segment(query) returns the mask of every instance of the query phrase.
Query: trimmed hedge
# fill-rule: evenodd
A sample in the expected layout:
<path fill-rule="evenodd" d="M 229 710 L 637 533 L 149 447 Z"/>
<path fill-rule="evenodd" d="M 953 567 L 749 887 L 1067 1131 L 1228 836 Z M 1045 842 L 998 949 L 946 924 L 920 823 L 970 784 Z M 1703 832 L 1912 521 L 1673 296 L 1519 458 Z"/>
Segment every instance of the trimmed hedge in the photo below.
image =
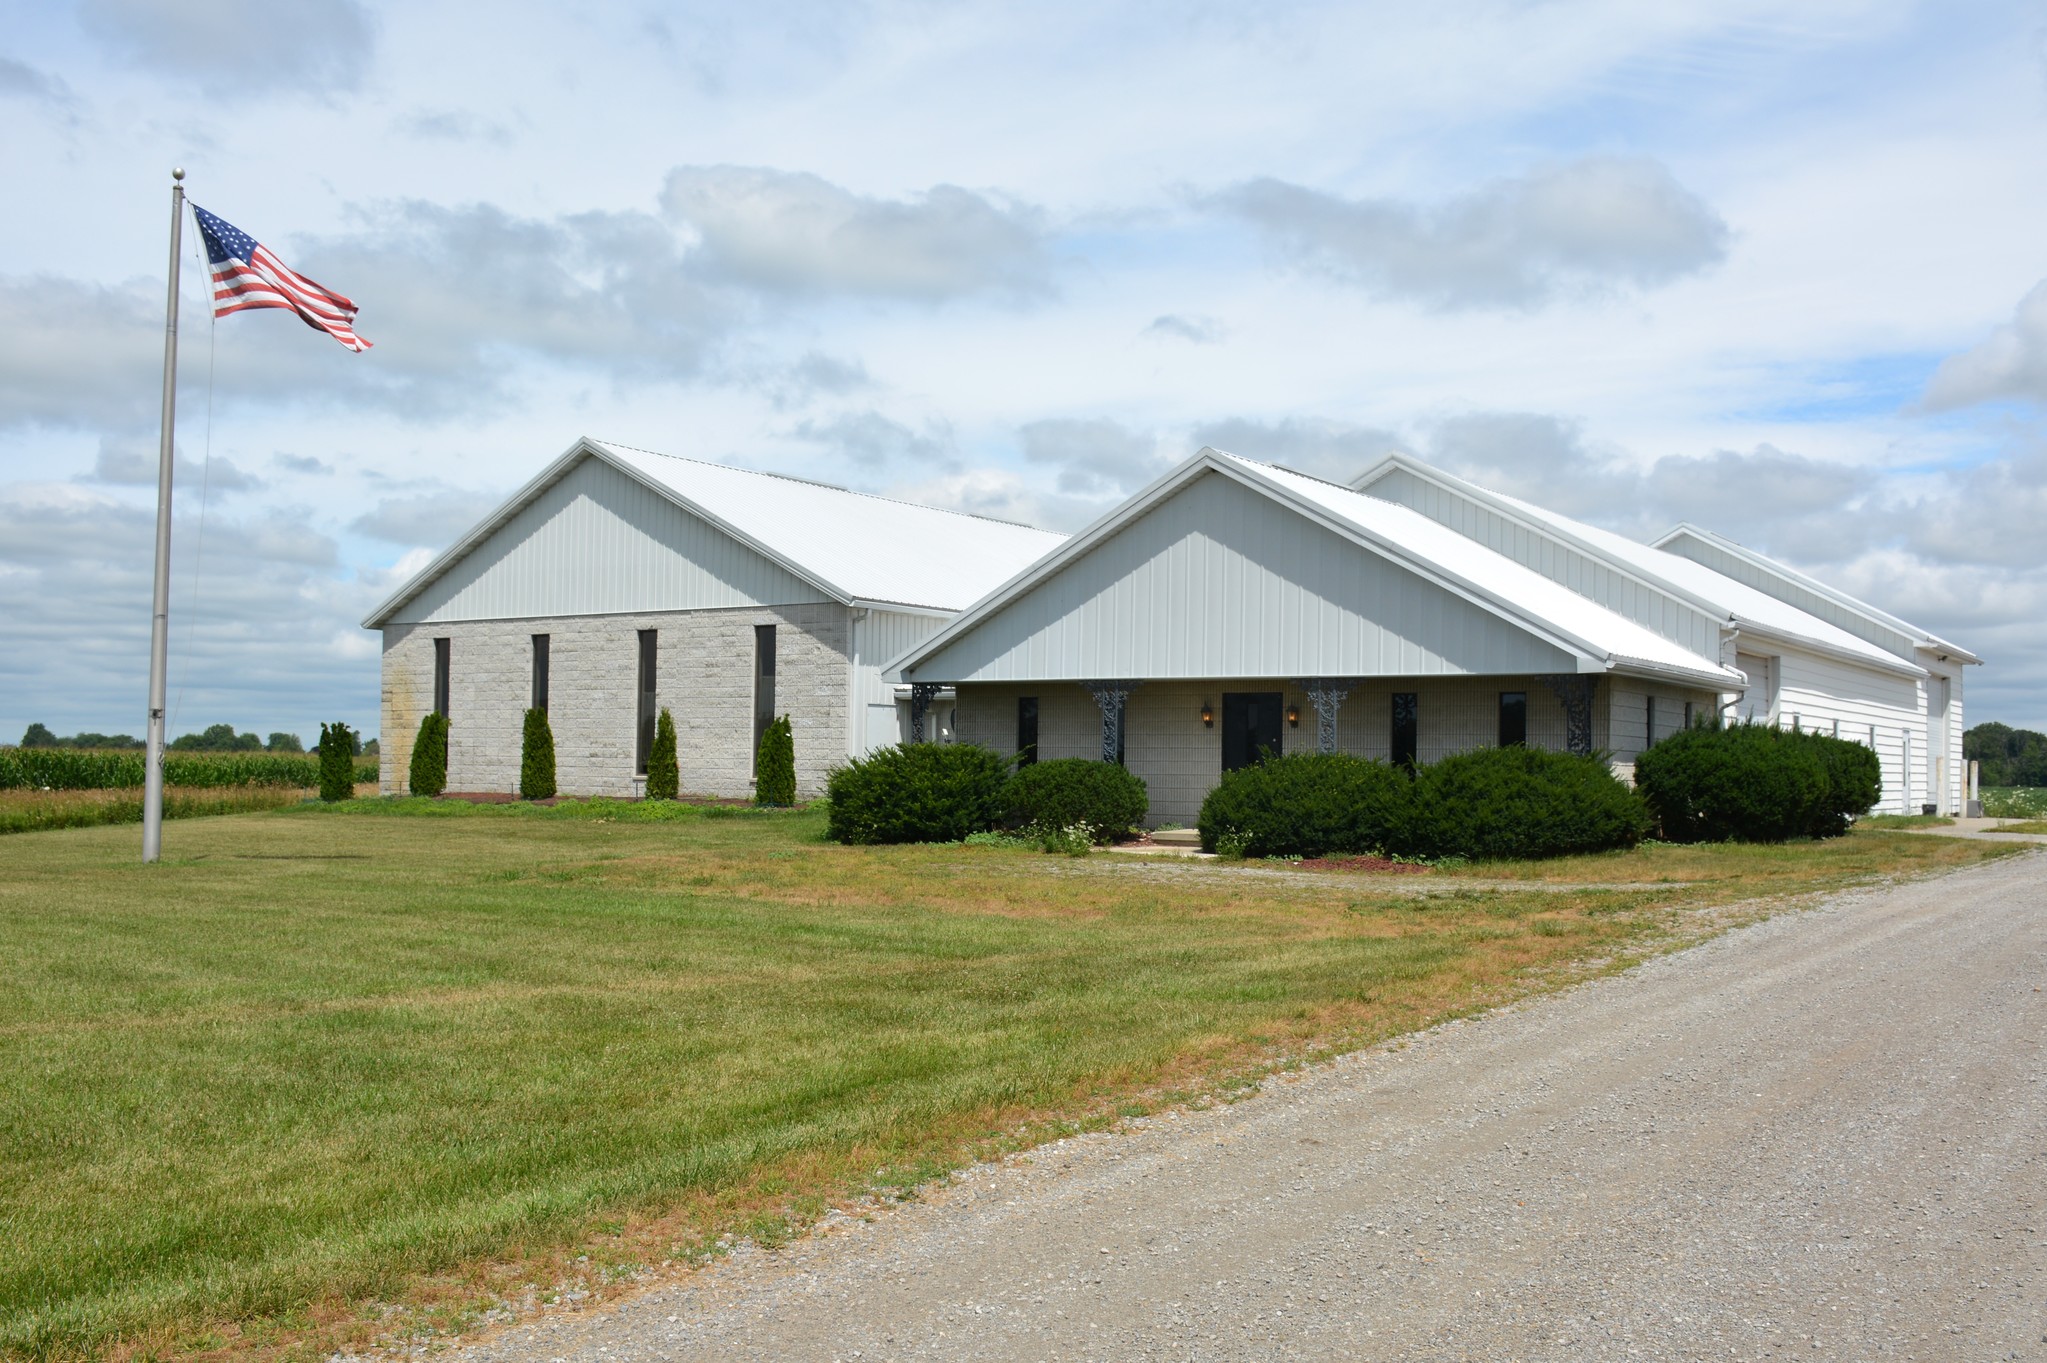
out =
<path fill-rule="evenodd" d="M 969 744 L 916 743 L 880 749 L 832 770 L 827 782 L 828 836 L 845 844 L 867 844 L 957 841 L 992 826 L 1000 813 L 1002 791 L 1008 778 L 1007 759 L 987 749 Z"/>
<path fill-rule="evenodd" d="M 783 715 L 770 723 L 764 731 L 756 757 L 756 783 L 755 804 L 763 806 L 794 806 L 796 796 L 792 725 L 788 715 Z"/>
<path fill-rule="evenodd" d="M 1424 856 L 1481 859 L 1526 859 L 1595 852 L 1636 845 L 1651 829 L 1653 820 L 1642 798 L 1612 773 L 1605 756 L 1562 753 L 1519 745 L 1459 753 L 1418 769 L 1405 851 Z"/>
<path fill-rule="evenodd" d="M 408 776 L 408 790 L 413 796 L 438 797 L 446 789 L 449 723 L 445 714 L 430 711 L 422 718 L 411 754 Z"/>
<path fill-rule="evenodd" d="M 1225 837 L 1246 856 L 1321 856 L 1332 853 L 1365 854 L 1404 850 L 1412 814 L 1411 780 L 1405 772 L 1390 765 L 1345 754 L 1300 753 L 1271 758 L 1224 774 L 1202 803 L 1197 823 L 1203 849 L 1213 852 Z"/>
<path fill-rule="evenodd" d="M 1661 822 L 1664 838 L 1679 842 L 1724 841 L 1778 842 L 1800 836 L 1825 837 L 1845 833 L 1853 819 L 1873 807 L 1881 793 L 1881 770 L 1876 754 L 1861 744 L 1817 734 L 1781 730 L 1766 724 L 1744 723 L 1725 726 L 1700 726 L 1672 735 L 1638 755 L 1635 781 Z"/>
<path fill-rule="evenodd" d="M 647 799 L 675 800 L 679 793 L 679 776 L 676 731 L 670 710 L 664 706 L 660 711 L 649 757 L 645 793 Z"/>
<path fill-rule="evenodd" d="M 557 794 L 555 752 L 547 711 L 537 708 L 528 708 L 524 714 L 519 791 L 521 798 L 529 800 L 551 799 Z"/>
<path fill-rule="evenodd" d="M 1107 843 L 1134 833 L 1149 810 L 1148 792 L 1144 781 L 1119 764 L 1084 758 L 1059 758 L 1025 765 L 1010 779 L 1001 796 L 1001 821 L 1010 827 L 1057 831 L 1085 823 L 1091 830 L 1093 842 Z"/>
<path fill-rule="evenodd" d="M 321 735 L 317 746 L 320 800 L 331 803 L 351 799 L 354 793 L 355 755 L 360 740 L 353 730 L 343 722 L 321 725 Z"/>

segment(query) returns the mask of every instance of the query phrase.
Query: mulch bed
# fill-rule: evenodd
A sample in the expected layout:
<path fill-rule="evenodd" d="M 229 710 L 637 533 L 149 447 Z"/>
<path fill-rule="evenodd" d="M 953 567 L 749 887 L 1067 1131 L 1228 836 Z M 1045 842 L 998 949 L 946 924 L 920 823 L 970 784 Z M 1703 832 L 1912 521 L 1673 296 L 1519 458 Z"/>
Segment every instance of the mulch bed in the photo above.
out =
<path fill-rule="evenodd" d="M 1427 872 L 1430 868 L 1423 865 L 1370 856 L 1305 858 L 1295 864 L 1301 869 L 1314 870 L 1373 872 L 1387 872 L 1399 874 L 1417 874 Z"/>

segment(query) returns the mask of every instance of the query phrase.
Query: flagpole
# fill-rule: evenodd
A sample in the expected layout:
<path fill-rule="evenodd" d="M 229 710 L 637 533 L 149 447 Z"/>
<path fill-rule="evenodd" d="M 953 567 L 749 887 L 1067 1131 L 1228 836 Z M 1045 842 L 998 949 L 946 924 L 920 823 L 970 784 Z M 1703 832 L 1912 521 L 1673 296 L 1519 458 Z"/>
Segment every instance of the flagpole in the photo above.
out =
<path fill-rule="evenodd" d="M 182 216 L 185 199 L 183 168 L 174 168 L 170 233 L 169 270 L 160 436 L 159 493 L 157 511 L 144 803 L 143 863 L 154 863 L 160 859 L 163 806 L 163 764 L 166 734 L 168 605 L 170 593 L 170 553 L 174 452 L 174 426 Z"/>

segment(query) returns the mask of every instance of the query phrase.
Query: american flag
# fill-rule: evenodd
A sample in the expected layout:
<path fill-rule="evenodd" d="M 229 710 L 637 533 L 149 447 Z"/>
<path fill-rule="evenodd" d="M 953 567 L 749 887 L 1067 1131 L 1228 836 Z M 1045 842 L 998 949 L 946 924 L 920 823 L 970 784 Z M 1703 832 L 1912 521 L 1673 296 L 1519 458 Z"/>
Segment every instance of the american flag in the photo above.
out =
<path fill-rule="evenodd" d="M 247 309 L 282 308 L 296 312 L 307 324 L 330 335 L 352 351 L 362 352 L 373 344 L 357 336 L 351 327 L 358 308 L 353 301 L 298 274 L 246 233 L 195 204 L 193 208 L 207 248 L 214 290 L 214 314 L 216 318 Z"/>

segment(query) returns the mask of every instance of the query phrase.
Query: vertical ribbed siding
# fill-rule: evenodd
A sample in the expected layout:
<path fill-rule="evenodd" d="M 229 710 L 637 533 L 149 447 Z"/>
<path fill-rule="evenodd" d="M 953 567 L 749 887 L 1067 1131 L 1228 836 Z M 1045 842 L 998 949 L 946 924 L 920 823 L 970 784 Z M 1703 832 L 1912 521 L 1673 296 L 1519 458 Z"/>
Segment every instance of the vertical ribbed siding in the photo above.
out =
<path fill-rule="evenodd" d="M 823 593 L 751 548 L 602 461 L 588 458 L 394 614 L 393 624 L 797 604 L 823 601 Z"/>
<path fill-rule="evenodd" d="M 1704 657 L 1718 656 L 1719 623 L 1714 617 L 1662 591 L 1639 582 L 1597 559 L 1495 512 L 1462 495 L 1397 468 L 1365 489 L 1369 495 L 1404 505 L 1659 634 Z"/>
<path fill-rule="evenodd" d="M 1829 598 L 1692 535 L 1683 534 L 1663 547 L 1663 551 L 1688 559 L 1834 625 L 1847 632 L 1909 660 L 1914 660 L 1917 639 L 1871 620 Z"/>
<path fill-rule="evenodd" d="M 1463 675 L 1574 670 L 1574 657 L 1220 474 L 1198 479 L 920 664 L 916 676 L 926 681 L 978 681 L 1133 676 L 1149 678 L 1287 675 Z"/>

